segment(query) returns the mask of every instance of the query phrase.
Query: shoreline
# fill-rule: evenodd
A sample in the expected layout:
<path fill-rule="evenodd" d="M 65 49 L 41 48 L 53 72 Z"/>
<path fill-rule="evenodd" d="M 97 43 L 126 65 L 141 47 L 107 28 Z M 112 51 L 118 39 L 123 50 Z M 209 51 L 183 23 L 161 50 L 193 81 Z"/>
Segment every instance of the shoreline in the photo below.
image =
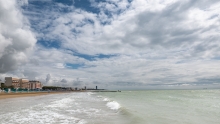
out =
<path fill-rule="evenodd" d="M 24 97 L 38 96 L 43 95 L 57 94 L 62 93 L 71 93 L 69 92 L 25 92 L 21 93 L 0 93 L 0 100 L 5 99 L 13 98 Z"/>
<path fill-rule="evenodd" d="M 26 97 L 36 96 L 45 95 L 55 94 L 66 93 L 81 92 L 122 92 L 118 90 L 119 91 L 110 91 L 106 90 L 108 91 L 98 90 L 87 90 L 89 91 L 85 90 L 87 91 L 58 91 L 42 92 L 12 92 L 8 93 L 0 92 L 0 100 L 5 99 L 11 98 Z"/>

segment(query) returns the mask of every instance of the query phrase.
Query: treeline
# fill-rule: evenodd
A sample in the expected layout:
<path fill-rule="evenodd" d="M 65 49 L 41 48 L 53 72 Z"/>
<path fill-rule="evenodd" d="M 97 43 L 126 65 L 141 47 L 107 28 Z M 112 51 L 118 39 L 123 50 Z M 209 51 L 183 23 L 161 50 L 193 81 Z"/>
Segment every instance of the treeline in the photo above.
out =
<path fill-rule="evenodd" d="M 52 86 L 43 86 L 42 89 L 45 90 L 58 90 L 62 89 L 62 87 Z"/>
<path fill-rule="evenodd" d="M 14 86 L 5 86 L 4 83 L 1 83 L 1 89 L 10 88 L 10 89 L 14 89 Z"/>

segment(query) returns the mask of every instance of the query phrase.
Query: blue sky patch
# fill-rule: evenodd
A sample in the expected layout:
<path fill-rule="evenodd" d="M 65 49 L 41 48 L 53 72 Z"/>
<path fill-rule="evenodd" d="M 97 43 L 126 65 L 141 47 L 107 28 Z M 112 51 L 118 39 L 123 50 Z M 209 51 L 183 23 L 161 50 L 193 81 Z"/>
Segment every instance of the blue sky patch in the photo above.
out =
<path fill-rule="evenodd" d="M 83 58 L 90 61 L 96 61 L 94 60 L 99 59 L 110 58 L 115 56 L 117 55 L 107 55 L 103 54 L 91 55 L 76 53 L 75 52 L 74 56 L 79 56 L 77 57 Z"/>
<path fill-rule="evenodd" d="M 96 59 L 100 59 L 109 58 L 117 56 L 116 54 L 99 54 L 93 55 L 83 54 L 70 49 L 65 49 L 72 52 L 72 55 L 76 56 L 80 58 L 83 58 L 90 61 L 95 61 Z"/>
<path fill-rule="evenodd" d="M 38 44 L 43 46 L 47 48 L 57 48 L 57 49 L 61 47 L 61 42 L 57 41 L 50 41 L 42 40 L 38 40 L 37 43 Z"/>
<path fill-rule="evenodd" d="M 76 64 L 66 63 L 66 68 L 75 69 L 77 69 L 84 66 L 84 64 Z"/>
<path fill-rule="evenodd" d="M 211 58 L 214 60 L 220 60 L 220 57 L 218 56 L 216 57 Z"/>
<path fill-rule="evenodd" d="M 54 0 L 54 2 L 61 3 L 67 5 L 73 5 L 75 1 L 76 0 Z"/>
<path fill-rule="evenodd" d="M 74 5 L 76 8 L 80 8 L 87 11 L 95 13 L 98 13 L 99 11 L 99 9 L 91 6 L 91 2 L 88 0 L 74 0 Z"/>

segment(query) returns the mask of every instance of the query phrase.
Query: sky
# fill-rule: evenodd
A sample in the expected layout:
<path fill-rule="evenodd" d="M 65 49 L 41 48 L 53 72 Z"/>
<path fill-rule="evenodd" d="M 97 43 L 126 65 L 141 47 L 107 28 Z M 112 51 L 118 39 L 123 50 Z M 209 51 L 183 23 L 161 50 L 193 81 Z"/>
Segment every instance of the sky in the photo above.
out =
<path fill-rule="evenodd" d="M 220 88 L 220 4 L 219 0 L 115 0 L 0 0 L 0 78 L 3 82 L 5 77 L 9 76 L 41 81 L 44 85 L 80 87 L 96 88 L 94 87 L 109 89 L 167 89 L 202 88 Z"/>

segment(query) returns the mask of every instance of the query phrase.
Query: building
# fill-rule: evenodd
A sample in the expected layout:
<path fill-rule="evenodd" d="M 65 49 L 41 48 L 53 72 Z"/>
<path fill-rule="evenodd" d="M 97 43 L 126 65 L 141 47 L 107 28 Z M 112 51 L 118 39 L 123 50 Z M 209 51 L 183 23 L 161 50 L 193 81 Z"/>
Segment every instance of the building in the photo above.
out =
<path fill-rule="evenodd" d="M 29 89 L 42 89 L 42 87 L 43 87 L 41 82 L 39 81 L 33 80 L 29 81 L 28 79 L 22 79 L 10 77 L 5 77 L 5 86 L 13 86 L 14 88 Z"/>
<path fill-rule="evenodd" d="M 17 80 L 12 80 L 12 85 L 10 86 L 13 86 L 15 88 L 20 88 L 20 84 L 19 79 L 15 79 Z"/>
<path fill-rule="evenodd" d="M 30 89 L 42 89 L 43 86 L 41 82 L 40 81 L 32 80 L 30 82 L 29 80 L 30 86 L 29 90 Z"/>
<path fill-rule="evenodd" d="M 22 79 L 11 77 L 5 77 L 5 86 L 13 86 L 15 88 L 29 89 L 30 85 L 29 87 L 30 83 L 29 85 L 29 80 L 27 79 Z"/>
<path fill-rule="evenodd" d="M 28 79 L 19 79 L 20 87 L 22 89 L 30 89 L 30 84 Z"/>
<path fill-rule="evenodd" d="M 12 86 L 12 77 L 5 77 L 5 86 Z"/>
<path fill-rule="evenodd" d="M 5 84 L 3 85 L 8 86 L 13 86 L 18 87 L 16 86 L 20 87 L 20 85 L 19 78 L 7 77 L 5 77 Z"/>

